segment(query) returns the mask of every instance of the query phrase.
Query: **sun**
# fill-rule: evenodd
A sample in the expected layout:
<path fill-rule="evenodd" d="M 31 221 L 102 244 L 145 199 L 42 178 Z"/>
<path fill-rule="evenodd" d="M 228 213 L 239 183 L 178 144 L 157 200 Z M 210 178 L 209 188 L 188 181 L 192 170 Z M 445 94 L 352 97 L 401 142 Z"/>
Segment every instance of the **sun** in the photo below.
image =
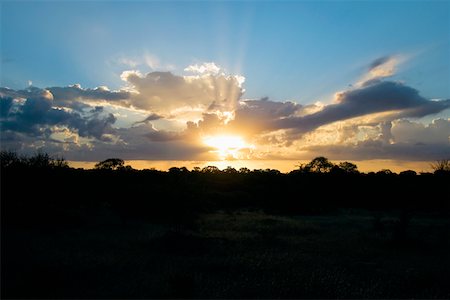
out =
<path fill-rule="evenodd" d="M 246 143 L 242 137 L 234 135 L 217 135 L 215 136 L 208 136 L 203 139 L 204 143 L 209 146 L 216 149 L 212 151 L 218 154 L 221 159 L 228 159 L 230 158 L 235 159 L 239 158 L 239 151 L 243 149 L 249 148 L 253 148 L 253 146 Z"/>

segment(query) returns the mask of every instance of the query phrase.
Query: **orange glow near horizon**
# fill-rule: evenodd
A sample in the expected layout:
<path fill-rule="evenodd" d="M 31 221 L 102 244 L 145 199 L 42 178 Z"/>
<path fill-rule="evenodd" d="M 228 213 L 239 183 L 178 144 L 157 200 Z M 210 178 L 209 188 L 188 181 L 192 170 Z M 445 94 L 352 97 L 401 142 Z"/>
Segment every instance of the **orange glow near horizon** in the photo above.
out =
<path fill-rule="evenodd" d="M 134 168 L 139 169 L 149 169 L 153 168 L 159 170 L 166 171 L 172 167 L 187 167 L 190 171 L 195 167 L 202 168 L 211 165 L 223 169 L 229 166 L 236 168 L 246 167 L 250 169 L 264 169 L 268 168 L 277 169 L 284 173 L 294 170 L 300 164 L 308 163 L 310 160 L 235 160 L 201 161 L 175 160 L 126 160 L 125 164 L 130 165 Z M 418 161 L 382 160 L 349 161 L 357 165 L 359 170 L 363 172 L 378 171 L 382 169 L 389 169 L 398 173 L 402 171 L 410 169 L 419 172 L 433 172 L 429 161 Z M 92 169 L 97 162 L 75 161 L 69 161 L 69 166 L 76 168 Z M 331 161 L 335 163 L 340 161 Z"/>

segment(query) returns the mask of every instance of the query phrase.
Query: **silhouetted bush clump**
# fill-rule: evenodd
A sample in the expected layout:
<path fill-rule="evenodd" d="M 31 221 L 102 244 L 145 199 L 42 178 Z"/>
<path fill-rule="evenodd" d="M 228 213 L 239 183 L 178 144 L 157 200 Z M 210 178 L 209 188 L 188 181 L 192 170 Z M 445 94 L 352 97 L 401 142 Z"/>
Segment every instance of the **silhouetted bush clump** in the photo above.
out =
<path fill-rule="evenodd" d="M 39 152 L 34 155 L 30 156 L 22 155 L 24 156 L 19 156 L 16 152 L 12 151 L 8 151 L 2 150 L 0 153 L 0 164 L 1 168 L 21 168 L 25 167 L 30 168 L 38 168 L 42 169 L 47 168 L 68 168 L 69 166 L 67 161 L 62 157 L 53 157 L 46 153 Z"/>

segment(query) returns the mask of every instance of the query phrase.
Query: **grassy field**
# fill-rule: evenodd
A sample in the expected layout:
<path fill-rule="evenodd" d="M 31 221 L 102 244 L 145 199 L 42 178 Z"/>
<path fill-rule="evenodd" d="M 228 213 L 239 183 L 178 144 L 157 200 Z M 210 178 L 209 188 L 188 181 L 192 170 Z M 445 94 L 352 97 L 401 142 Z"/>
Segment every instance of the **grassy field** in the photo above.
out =
<path fill-rule="evenodd" d="M 187 227 L 174 224 L 155 224 L 145 221 L 124 223 L 111 214 L 95 215 L 81 226 L 60 227 L 13 227 L 2 232 L 2 298 L 275 298 L 450 298 L 450 229 L 450 220 L 430 215 L 413 215 L 405 225 L 398 213 L 375 213 L 362 210 L 341 210 L 333 215 L 311 216 L 276 216 L 257 211 L 216 212 L 200 215 L 196 221 Z"/>

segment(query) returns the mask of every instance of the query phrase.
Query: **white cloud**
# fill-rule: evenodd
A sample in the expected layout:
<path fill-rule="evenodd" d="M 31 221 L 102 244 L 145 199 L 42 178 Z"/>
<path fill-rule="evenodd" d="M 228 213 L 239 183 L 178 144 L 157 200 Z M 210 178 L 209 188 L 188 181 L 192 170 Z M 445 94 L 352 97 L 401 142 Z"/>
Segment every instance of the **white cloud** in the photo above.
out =
<path fill-rule="evenodd" d="M 240 76 L 236 76 L 220 74 L 214 75 L 211 74 L 198 76 L 183 76 L 175 75 L 170 72 L 151 72 L 144 75 L 137 71 L 126 71 L 122 73 L 121 78 L 129 84 L 136 93 L 132 94 L 128 100 L 130 104 L 138 108 L 145 109 L 154 112 L 167 115 L 171 115 L 178 111 L 195 110 L 225 112 L 233 112 L 239 100 L 243 93 L 242 84 L 243 78 Z"/>
<path fill-rule="evenodd" d="M 143 58 L 147 66 L 151 68 L 153 70 L 155 70 L 160 67 L 160 62 L 158 58 L 154 55 L 151 54 L 147 52 L 148 53 L 145 53 Z"/>
<path fill-rule="evenodd" d="M 424 124 L 419 122 L 415 122 L 408 120 L 401 119 L 391 122 L 393 123 L 391 132 L 393 136 L 396 143 L 423 144 L 446 144 L 450 146 L 450 119 L 437 119 L 433 120 L 430 124 Z"/>
<path fill-rule="evenodd" d="M 221 68 L 217 66 L 214 62 L 206 62 L 202 64 L 197 64 L 191 65 L 185 68 L 184 71 L 202 75 L 208 74 L 213 75 L 218 75 L 221 70 Z"/>
<path fill-rule="evenodd" d="M 149 51 L 145 51 L 138 55 L 121 55 L 115 56 L 109 59 L 109 63 L 113 65 L 124 66 L 128 68 L 149 70 L 153 71 L 160 70 L 171 70 L 176 69 L 174 65 L 170 63 L 166 63 L 162 62 L 160 58 L 156 55 L 149 52 Z"/>
<path fill-rule="evenodd" d="M 123 57 L 122 57 L 118 59 L 118 63 L 133 68 L 137 67 L 139 64 L 137 60 L 129 58 Z"/>
<path fill-rule="evenodd" d="M 391 55 L 380 57 L 374 60 L 368 67 L 367 71 L 359 81 L 356 86 L 363 86 L 367 82 L 393 76 L 397 71 L 398 66 L 405 62 L 407 59 L 407 55 Z"/>

